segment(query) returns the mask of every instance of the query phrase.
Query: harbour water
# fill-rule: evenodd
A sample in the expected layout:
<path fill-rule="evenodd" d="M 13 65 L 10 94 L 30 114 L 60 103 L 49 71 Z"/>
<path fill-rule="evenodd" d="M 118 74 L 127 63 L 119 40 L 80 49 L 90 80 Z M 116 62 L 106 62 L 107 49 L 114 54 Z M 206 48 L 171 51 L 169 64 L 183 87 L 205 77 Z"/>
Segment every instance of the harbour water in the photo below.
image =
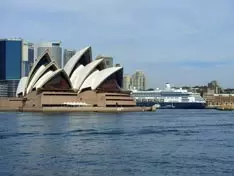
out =
<path fill-rule="evenodd" d="M 26 113 L 0 113 L 0 175 L 6 176 L 11 175 L 36 175 L 38 176 L 49 175 L 63 176 L 68 175 L 88 175 L 92 176 L 101 175 L 124 176 L 135 175 L 139 176 L 158 175 L 234 175 L 234 115 L 232 111 L 200 110 L 159 110 L 155 112 L 125 113 L 116 114 L 106 113 L 82 113 L 60 114 Z"/>

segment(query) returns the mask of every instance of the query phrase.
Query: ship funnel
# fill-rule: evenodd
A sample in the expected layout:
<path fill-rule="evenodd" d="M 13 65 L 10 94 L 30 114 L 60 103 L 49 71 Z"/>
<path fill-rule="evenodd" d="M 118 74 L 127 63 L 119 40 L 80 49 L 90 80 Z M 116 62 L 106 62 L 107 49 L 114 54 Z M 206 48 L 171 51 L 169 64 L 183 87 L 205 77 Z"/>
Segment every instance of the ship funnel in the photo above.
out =
<path fill-rule="evenodd" d="M 170 83 L 166 83 L 166 89 L 171 89 L 171 87 Z"/>

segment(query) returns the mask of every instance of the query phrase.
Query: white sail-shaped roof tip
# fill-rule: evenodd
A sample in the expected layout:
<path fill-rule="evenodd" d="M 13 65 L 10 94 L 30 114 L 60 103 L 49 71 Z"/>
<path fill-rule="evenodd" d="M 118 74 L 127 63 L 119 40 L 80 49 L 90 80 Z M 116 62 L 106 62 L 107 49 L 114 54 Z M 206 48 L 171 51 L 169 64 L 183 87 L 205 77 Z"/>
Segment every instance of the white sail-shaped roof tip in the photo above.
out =
<path fill-rule="evenodd" d="M 124 67 L 110 67 L 112 68 L 108 68 L 100 71 L 96 77 L 94 81 L 93 79 L 92 87 L 92 90 L 94 90 L 110 76 L 116 72 L 122 69 Z"/>
<path fill-rule="evenodd" d="M 91 73 L 85 81 L 84 81 L 79 90 L 79 92 L 86 88 L 90 88 L 88 87 L 92 88 L 92 85 L 97 76 L 100 71 L 98 70 L 94 71 L 92 74 Z"/>
<path fill-rule="evenodd" d="M 72 73 L 74 74 L 72 74 L 70 79 L 74 89 L 75 82 L 77 78 L 78 79 L 80 76 L 80 71 L 83 70 L 84 66 L 82 65 L 81 65 Z"/>
<path fill-rule="evenodd" d="M 47 80 L 47 79 L 51 77 L 52 74 L 53 76 L 54 71 L 49 71 L 41 77 L 33 87 L 34 88 L 38 89 L 38 88 L 42 87 Z"/>
<path fill-rule="evenodd" d="M 43 56 L 42 54 L 38 59 L 37 62 L 34 63 L 32 68 L 29 73 L 28 78 L 26 85 L 27 88 L 29 84 L 32 78 L 32 77 L 37 71 L 39 69 L 41 65 L 46 65 L 50 63 L 51 61 L 52 63 L 52 61 L 48 52 L 48 51 L 44 53 L 43 52 Z"/>
<path fill-rule="evenodd" d="M 18 85 L 16 93 L 16 97 L 18 97 L 19 94 L 22 94 L 24 96 L 25 89 L 28 77 L 22 77 L 20 80 L 19 84 Z"/>
<path fill-rule="evenodd" d="M 83 55 L 84 54 L 89 50 L 92 48 L 89 46 L 77 52 L 76 53 L 75 55 L 71 57 L 64 67 L 64 69 L 68 76 L 71 76 L 71 73 L 74 68 L 75 67 L 77 63 Z"/>
<path fill-rule="evenodd" d="M 27 88 L 26 94 L 27 92 L 27 94 L 30 93 L 32 91 L 33 87 L 39 79 L 41 77 L 42 77 L 45 72 L 49 69 L 57 70 L 58 68 L 58 67 L 54 61 L 51 62 L 51 63 L 46 66 L 42 65 L 35 74 L 31 80 Z"/>
<path fill-rule="evenodd" d="M 28 87 L 26 89 L 26 94 L 28 94 L 30 89 L 32 89 L 30 88 L 34 86 L 32 85 L 36 82 L 34 81 L 38 81 L 37 80 L 42 73 L 43 71 L 46 67 L 47 66 L 42 65 L 32 77 L 31 81 L 29 83 Z"/>
<path fill-rule="evenodd" d="M 73 85 L 73 87 L 75 90 L 79 90 L 79 88 L 80 88 L 82 84 L 85 80 L 90 74 L 98 65 L 99 64 L 104 60 L 102 59 L 98 59 L 100 60 L 96 60 L 92 62 L 87 65 L 82 69 L 77 72 L 77 75 L 80 75 L 76 77 L 75 82 Z"/>

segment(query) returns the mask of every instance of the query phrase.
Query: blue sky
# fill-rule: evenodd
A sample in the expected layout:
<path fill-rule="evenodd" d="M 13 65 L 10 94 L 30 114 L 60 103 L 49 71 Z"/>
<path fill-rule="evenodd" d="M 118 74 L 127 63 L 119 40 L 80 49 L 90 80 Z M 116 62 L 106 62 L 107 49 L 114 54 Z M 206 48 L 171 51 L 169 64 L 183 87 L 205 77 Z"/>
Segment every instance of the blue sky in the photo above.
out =
<path fill-rule="evenodd" d="M 234 81 L 232 77 L 234 70 L 234 0 L 68 0 L 64 1 L 50 0 L 42 0 L 38 1 L 26 0 L 0 0 L 0 38 L 13 37 L 20 37 L 36 43 L 45 41 L 56 40 L 61 40 L 63 48 L 71 48 L 80 49 L 88 45 L 92 46 L 94 56 L 100 54 L 113 56 L 116 63 L 120 63 L 124 67 L 125 73 L 131 74 L 136 70 L 140 70 L 144 71 L 148 78 L 148 87 L 162 87 L 167 81 L 176 86 L 185 85 L 202 85 L 216 78 L 223 87 L 234 87 Z"/>

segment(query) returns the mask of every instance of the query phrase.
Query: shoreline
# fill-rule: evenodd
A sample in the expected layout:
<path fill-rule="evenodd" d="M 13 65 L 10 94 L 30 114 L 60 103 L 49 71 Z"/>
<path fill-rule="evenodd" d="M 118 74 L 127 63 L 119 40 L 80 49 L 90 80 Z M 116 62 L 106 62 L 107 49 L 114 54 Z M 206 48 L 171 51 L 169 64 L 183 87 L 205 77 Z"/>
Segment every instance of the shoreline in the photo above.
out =
<path fill-rule="evenodd" d="M 57 112 L 108 112 L 119 112 L 117 113 L 126 112 L 146 112 L 155 111 L 156 109 L 152 107 L 52 107 L 34 108 L 17 108 L 1 107 L 0 110 L 0 112 L 52 112 L 50 113 Z"/>

